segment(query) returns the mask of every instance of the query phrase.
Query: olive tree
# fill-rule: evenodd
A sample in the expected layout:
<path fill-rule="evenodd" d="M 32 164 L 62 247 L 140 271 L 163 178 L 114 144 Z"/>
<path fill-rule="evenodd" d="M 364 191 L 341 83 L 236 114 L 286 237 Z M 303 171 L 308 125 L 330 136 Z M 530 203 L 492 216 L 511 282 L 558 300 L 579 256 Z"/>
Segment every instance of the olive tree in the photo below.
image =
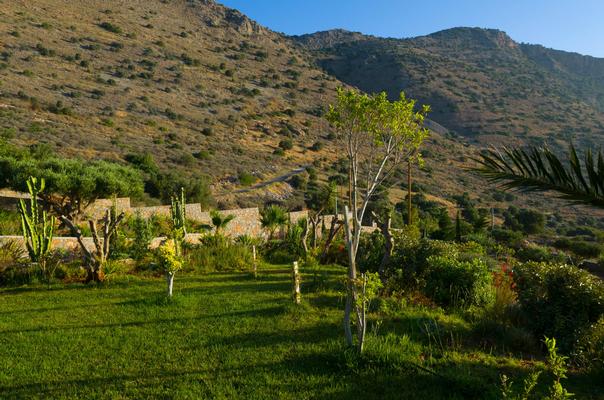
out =
<path fill-rule="evenodd" d="M 66 159 L 55 157 L 39 159 L 31 157 L 19 158 L 6 155 L 0 157 L 0 178 L 3 186 L 22 191 L 27 190 L 26 182 L 31 175 L 45 180 L 46 190 L 38 195 L 44 206 L 59 217 L 63 216 L 76 224 L 86 208 L 98 199 L 113 196 L 140 196 L 143 191 L 143 183 L 139 172 L 132 168 L 115 163 L 101 160 L 90 161 L 79 159 Z"/>
<path fill-rule="evenodd" d="M 347 155 L 348 165 L 348 197 L 344 216 L 348 263 L 347 293 L 344 320 L 345 337 L 349 345 L 353 346 L 353 338 L 351 326 L 351 314 L 355 312 L 357 335 L 357 349 L 362 353 L 366 329 L 366 318 L 361 299 L 363 295 L 363 279 L 359 280 L 357 268 L 357 256 L 362 228 L 361 224 L 369 203 L 377 188 L 384 184 L 396 169 L 403 163 L 419 160 L 419 147 L 428 134 L 428 130 L 423 126 L 425 117 L 429 111 L 429 106 L 423 106 L 420 110 L 416 110 L 416 101 L 406 98 L 402 92 L 398 101 L 390 102 L 385 93 L 374 95 L 367 95 L 354 90 L 338 89 L 336 103 L 330 106 L 327 118 L 335 129 L 339 147 Z"/>
<path fill-rule="evenodd" d="M 38 158 L 21 153 L 14 155 L 3 153 L 0 157 L 0 180 L 2 186 L 18 190 L 27 189 L 28 178 L 34 175 L 45 182 L 45 190 L 36 194 L 44 208 L 57 215 L 62 224 L 67 227 L 76 238 L 84 256 L 84 265 L 87 271 L 86 282 L 104 280 L 103 268 L 110 251 L 111 238 L 124 217 L 123 213 L 118 214 L 116 210 L 108 210 L 100 220 L 90 219 L 88 223 L 94 240 L 94 250 L 89 249 L 85 244 L 78 223 L 85 209 L 97 199 L 112 196 L 137 196 L 143 193 L 142 177 L 135 169 L 106 161 L 88 161 L 80 159 L 65 159 L 54 156 Z"/>

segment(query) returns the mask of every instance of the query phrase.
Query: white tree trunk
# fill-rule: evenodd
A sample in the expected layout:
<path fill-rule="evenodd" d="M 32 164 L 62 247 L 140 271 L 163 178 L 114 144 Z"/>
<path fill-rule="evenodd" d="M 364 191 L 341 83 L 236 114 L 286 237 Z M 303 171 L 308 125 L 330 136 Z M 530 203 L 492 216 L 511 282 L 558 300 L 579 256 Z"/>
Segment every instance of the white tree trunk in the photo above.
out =
<path fill-rule="evenodd" d="M 354 248 L 353 233 L 351 229 L 349 218 L 349 211 L 348 206 L 345 206 L 344 220 L 345 234 L 349 260 L 348 279 L 346 286 L 347 291 L 344 320 L 344 326 L 346 341 L 349 346 L 353 346 L 353 340 L 351 328 L 351 314 L 355 301 L 355 287 L 353 283 L 356 278 L 356 258 L 354 252 Z"/>
<path fill-rule="evenodd" d="M 173 291 L 174 273 L 172 273 L 168 272 L 167 274 L 166 272 L 167 289 L 167 293 L 168 297 L 172 297 Z"/>
<path fill-rule="evenodd" d="M 300 277 L 298 263 L 297 261 L 294 261 L 293 264 L 292 276 L 293 290 L 292 296 L 295 304 L 300 304 L 301 300 L 300 283 Z"/>

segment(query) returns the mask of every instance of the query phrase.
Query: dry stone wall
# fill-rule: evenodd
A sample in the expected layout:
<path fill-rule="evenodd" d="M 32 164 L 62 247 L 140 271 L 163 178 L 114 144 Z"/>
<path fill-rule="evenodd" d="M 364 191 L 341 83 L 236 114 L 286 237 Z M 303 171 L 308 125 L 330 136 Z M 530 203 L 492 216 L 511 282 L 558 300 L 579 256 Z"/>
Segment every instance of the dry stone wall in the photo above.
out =
<path fill-rule="evenodd" d="M 115 203 L 119 212 L 124 212 L 131 215 L 139 215 L 144 218 L 150 218 L 155 215 L 162 216 L 170 216 L 170 206 L 132 207 L 130 198 L 118 198 L 114 199 L 99 199 L 88 207 L 84 212 L 86 217 L 100 219 L 109 208 Z M 226 227 L 224 234 L 233 238 L 245 235 L 256 237 L 265 237 L 266 233 L 262 228 L 260 221 L 260 212 L 258 207 L 250 208 L 218 211 L 224 215 L 234 215 L 235 217 Z M 204 224 L 211 225 L 211 217 L 209 212 L 203 211 L 199 203 L 186 204 L 187 219 Z M 4 190 L 0 190 L 0 208 L 15 210 L 19 198 L 29 198 L 28 194 Z M 78 249 L 78 241 L 73 237 L 54 237 L 53 242 L 53 247 L 68 250 Z M 289 222 L 294 223 L 308 216 L 308 211 L 289 212 Z M 0 236 L 0 244 L 9 241 L 15 241 L 25 246 L 22 236 Z M 188 234 L 186 240 L 192 243 L 198 243 L 202 234 Z M 87 248 L 94 250 L 94 245 L 92 238 L 84 238 L 84 242 Z M 151 247 L 157 247 L 165 238 L 159 238 L 153 239 Z M 328 229 L 332 216 L 324 216 L 324 224 Z M 373 227 L 362 227 L 367 231 L 372 231 L 377 228 Z"/>

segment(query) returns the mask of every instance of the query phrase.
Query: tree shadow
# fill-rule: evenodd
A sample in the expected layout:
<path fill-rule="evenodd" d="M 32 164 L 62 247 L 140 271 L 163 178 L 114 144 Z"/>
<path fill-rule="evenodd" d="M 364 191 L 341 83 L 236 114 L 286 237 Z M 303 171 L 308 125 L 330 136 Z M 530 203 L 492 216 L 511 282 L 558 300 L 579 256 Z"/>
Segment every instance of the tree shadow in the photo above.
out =
<path fill-rule="evenodd" d="M 210 314 L 187 318 L 159 318 L 147 320 L 133 321 L 114 323 L 85 324 L 56 326 L 39 326 L 34 328 L 16 329 L 9 329 L 0 331 L 0 334 L 18 334 L 32 332 L 50 332 L 69 331 L 91 329 L 103 329 L 116 328 L 139 327 L 154 325 L 173 325 L 177 323 L 191 322 L 195 321 L 217 319 L 232 317 L 247 317 L 251 316 L 256 317 L 268 318 L 283 314 L 286 308 L 277 306 L 267 308 L 242 311 L 238 311 L 216 314 Z"/>

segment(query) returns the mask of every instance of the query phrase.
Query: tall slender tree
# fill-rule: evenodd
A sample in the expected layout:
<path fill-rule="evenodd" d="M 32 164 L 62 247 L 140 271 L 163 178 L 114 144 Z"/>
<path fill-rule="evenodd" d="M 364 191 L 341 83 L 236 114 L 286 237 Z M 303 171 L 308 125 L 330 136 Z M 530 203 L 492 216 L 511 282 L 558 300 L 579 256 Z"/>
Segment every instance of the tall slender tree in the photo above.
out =
<path fill-rule="evenodd" d="M 349 345 L 354 345 L 351 327 L 351 317 L 353 309 L 356 317 L 357 339 L 357 349 L 362 353 L 366 329 L 366 318 L 361 299 L 363 286 L 358 279 L 356 262 L 362 228 L 361 224 L 369 203 L 377 188 L 384 183 L 401 164 L 410 160 L 415 161 L 420 157 L 417 150 L 429 132 L 423 125 L 425 117 L 429 110 L 429 106 L 423 106 L 419 111 L 415 110 L 416 102 L 406 98 L 403 92 L 398 101 L 390 102 L 385 93 L 370 96 L 354 90 L 338 89 L 336 103 L 330 107 L 327 118 L 335 129 L 337 138 L 342 149 L 346 153 L 348 161 L 348 198 L 344 217 L 347 248 L 349 262 L 348 271 L 347 296 L 344 319 L 345 336 Z"/>

